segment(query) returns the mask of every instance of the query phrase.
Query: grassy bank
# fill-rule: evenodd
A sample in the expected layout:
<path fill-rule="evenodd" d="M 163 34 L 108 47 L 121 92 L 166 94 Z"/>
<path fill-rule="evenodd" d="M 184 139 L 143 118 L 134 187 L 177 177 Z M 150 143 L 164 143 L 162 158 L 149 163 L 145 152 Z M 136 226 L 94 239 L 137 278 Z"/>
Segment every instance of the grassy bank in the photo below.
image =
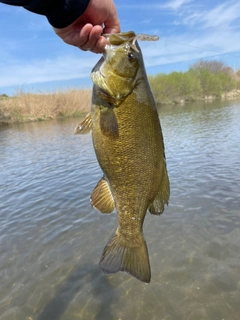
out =
<path fill-rule="evenodd" d="M 183 103 L 189 101 L 207 100 L 212 99 L 223 98 L 227 99 L 240 97 L 240 69 L 236 72 L 224 63 L 220 61 L 216 61 L 201 61 L 191 66 L 187 72 L 173 72 L 169 74 L 158 74 L 154 76 L 150 76 L 149 80 L 153 93 L 158 104 L 172 104 Z"/>
<path fill-rule="evenodd" d="M 240 98 L 240 69 L 236 72 L 224 63 L 220 61 L 200 61 L 191 66 L 187 72 L 173 72 L 169 74 L 158 74 L 154 76 L 149 76 L 149 81 L 157 104 L 173 104 L 184 103 L 189 101 L 210 100 L 218 98 L 227 99 L 235 99 Z M 61 117 L 74 117 L 82 115 L 90 110 L 91 90 L 69 90 L 67 91 L 60 91 L 49 94 L 20 93 L 13 97 L 8 97 L 4 94 L 0 96 L 0 125 L 18 122 L 35 121 L 54 119 Z"/>
<path fill-rule="evenodd" d="M 90 110 L 91 90 L 69 90 L 63 92 L 59 91 L 49 94 L 20 93 L 12 97 L 8 97 L 5 95 L 0 96 L 0 125 L 18 122 L 39 121 L 59 118 L 60 117 L 74 117 L 82 115 Z"/>

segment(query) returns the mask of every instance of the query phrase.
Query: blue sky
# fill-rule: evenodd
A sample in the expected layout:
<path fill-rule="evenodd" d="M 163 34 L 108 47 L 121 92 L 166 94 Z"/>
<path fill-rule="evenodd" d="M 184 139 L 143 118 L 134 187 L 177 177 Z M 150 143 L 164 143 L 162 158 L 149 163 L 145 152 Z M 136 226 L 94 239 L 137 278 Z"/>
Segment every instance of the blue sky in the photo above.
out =
<path fill-rule="evenodd" d="M 215 59 L 223 61 L 236 70 L 240 67 L 240 1 L 194 0 L 146 1 L 138 0 L 115 0 L 120 19 L 122 31 L 128 31 L 132 30 L 139 33 L 157 34 L 161 39 L 156 42 L 142 42 L 141 45 L 148 74 L 167 73 L 174 71 L 186 71 L 190 65 L 201 59 Z M 88 52 L 83 52 L 62 42 L 54 33 L 46 18 L 29 12 L 19 7 L 8 6 L 0 3 L 0 93 L 15 94 L 20 90 L 27 92 L 33 91 L 38 92 L 45 92 L 73 88 L 91 88 L 90 71 L 101 56 Z"/>

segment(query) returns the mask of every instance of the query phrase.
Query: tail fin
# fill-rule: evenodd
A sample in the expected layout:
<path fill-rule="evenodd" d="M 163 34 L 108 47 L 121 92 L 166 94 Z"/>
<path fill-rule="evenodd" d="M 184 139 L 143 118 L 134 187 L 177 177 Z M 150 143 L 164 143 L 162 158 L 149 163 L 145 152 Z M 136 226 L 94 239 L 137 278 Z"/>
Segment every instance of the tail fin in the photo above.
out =
<path fill-rule="evenodd" d="M 142 234 L 138 235 L 139 239 L 139 246 L 130 246 L 130 244 L 122 243 L 120 242 L 117 232 L 110 240 L 103 252 L 99 265 L 104 273 L 115 273 L 119 271 L 123 271 L 127 272 L 141 281 L 149 283 L 151 278 L 151 274 L 148 253 L 146 243 Z"/>

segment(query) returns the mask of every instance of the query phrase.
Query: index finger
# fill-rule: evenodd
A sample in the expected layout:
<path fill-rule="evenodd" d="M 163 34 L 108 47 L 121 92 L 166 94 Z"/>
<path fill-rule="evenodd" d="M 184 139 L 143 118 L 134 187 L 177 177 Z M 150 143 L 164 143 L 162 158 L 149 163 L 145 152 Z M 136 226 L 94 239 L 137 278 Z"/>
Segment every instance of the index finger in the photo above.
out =
<path fill-rule="evenodd" d="M 104 22 L 104 26 L 103 33 L 119 33 L 120 31 L 120 22 L 117 13 L 115 5 L 113 5 L 112 10 L 112 12 Z"/>

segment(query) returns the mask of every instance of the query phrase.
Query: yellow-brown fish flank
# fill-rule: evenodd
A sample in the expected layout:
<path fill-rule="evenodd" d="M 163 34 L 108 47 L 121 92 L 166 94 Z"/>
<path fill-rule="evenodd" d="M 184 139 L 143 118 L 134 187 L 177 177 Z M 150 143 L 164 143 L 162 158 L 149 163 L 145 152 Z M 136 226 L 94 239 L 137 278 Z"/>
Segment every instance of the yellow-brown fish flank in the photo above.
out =
<path fill-rule="evenodd" d="M 100 261 L 100 268 L 106 273 L 114 273 L 120 271 L 126 271 L 138 279 L 146 283 L 150 282 L 151 274 L 147 247 L 143 235 L 143 223 L 147 210 L 156 215 L 162 213 L 169 199 L 169 183 L 166 166 L 162 133 L 154 99 L 147 78 L 141 52 L 136 40 L 156 40 L 156 37 L 144 35 L 135 35 L 133 31 L 125 33 L 107 35 L 110 44 L 106 48 L 104 56 L 93 69 L 91 76 L 94 83 L 92 100 L 91 119 L 84 120 L 77 133 L 87 132 L 92 129 L 93 143 L 97 158 L 104 175 L 92 193 L 91 204 L 103 213 L 110 213 L 116 208 L 118 216 L 118 225 L 117 230 L 105 248 Z M 107 94 L 98 94 L 102 90 Z"/>

